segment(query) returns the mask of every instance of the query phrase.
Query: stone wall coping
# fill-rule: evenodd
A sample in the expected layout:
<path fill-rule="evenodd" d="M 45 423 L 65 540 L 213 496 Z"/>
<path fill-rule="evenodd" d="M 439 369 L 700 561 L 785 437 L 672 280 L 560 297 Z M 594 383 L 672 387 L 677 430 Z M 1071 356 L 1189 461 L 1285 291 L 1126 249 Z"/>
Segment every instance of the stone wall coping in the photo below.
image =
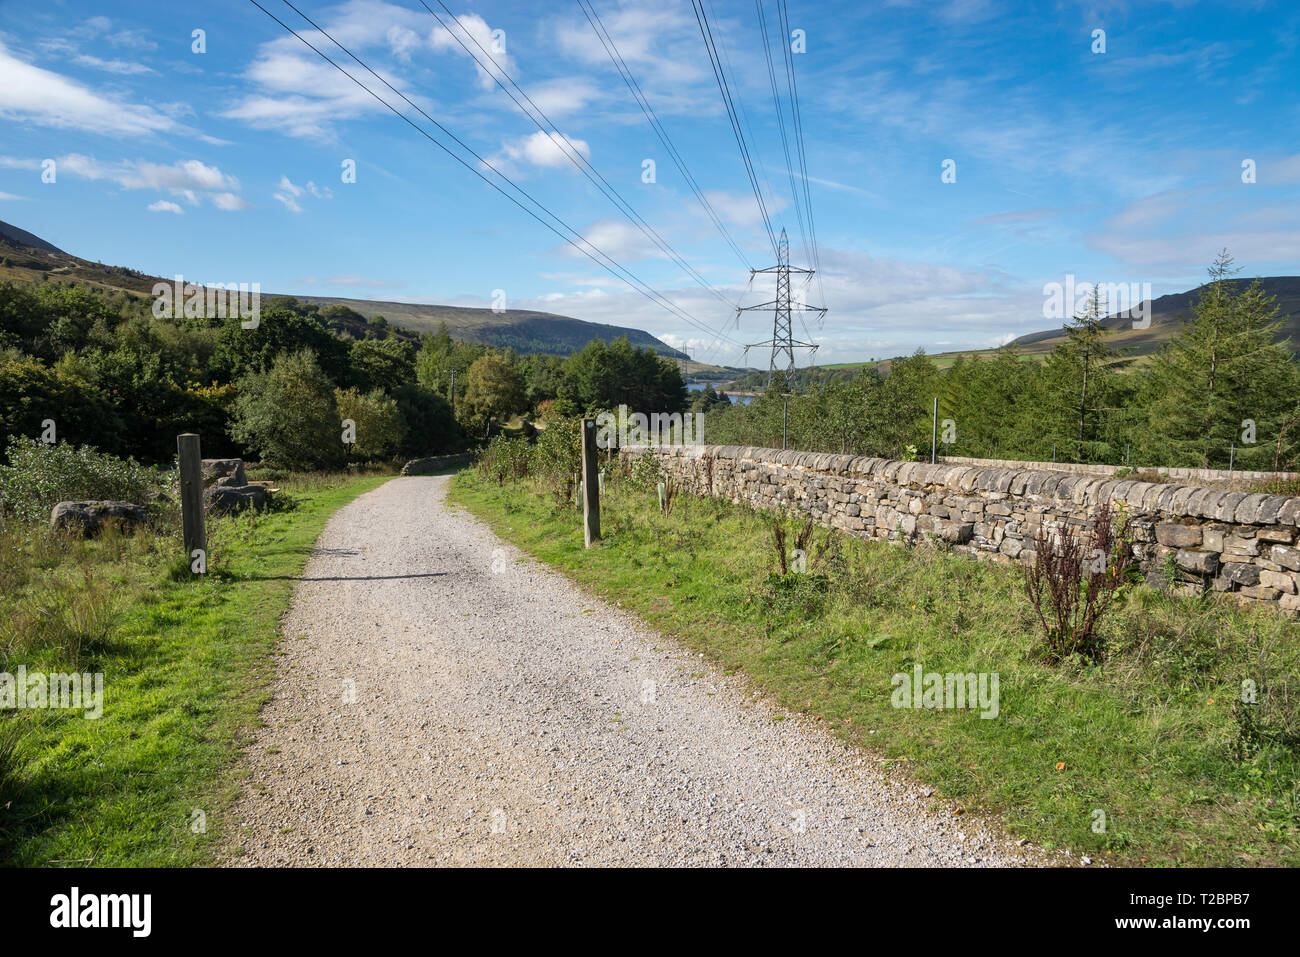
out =
<path fill-rule="evenodd" d="M 1103 466 L 1081 466 L 1102 471 L 1083 473 L 1062 471 L 1047 464 L 946 458 L 938 462 L 903 462 L 875 457 L 769 449 L 760 447 L 701 445 L 673 446 L 626 445 L 628 452 L 652 451 L 672 457 L 728 459 L 758 468 L 772 466 L 853 477 L 916 489 L 941 486 L 949 492 L 971 495 L 986 492 L 1052 507 L 1055 503 L 1096 506 L 1104 502 L 1170 520 L 1191 518 L 1243 525 L 1286 525 L 1300 527 L 1300 497 L 1221 490 L 1177 480 L 1179 473 L 1213 475 L 1212 470 L 1160 469 L 1170 481 L 1156 483 L 1112 478 L 1116 468 Z M 1292 476 L 1300 474 L 1233 472 L 1234 478 Z"/>

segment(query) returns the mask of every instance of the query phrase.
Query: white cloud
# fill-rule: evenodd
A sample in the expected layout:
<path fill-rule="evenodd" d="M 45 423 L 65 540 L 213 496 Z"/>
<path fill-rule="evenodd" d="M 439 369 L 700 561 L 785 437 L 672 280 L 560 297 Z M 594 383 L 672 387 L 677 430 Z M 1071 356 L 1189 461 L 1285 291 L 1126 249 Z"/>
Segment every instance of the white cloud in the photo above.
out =
<path fill-rule="evenodd" d="M 105 60 L 88 54 L 80 54 L 74 57 L 73 62 L 79 65 L 123 75 L 135 75 L 155 72 L 149 67 L 139 62 L 127 61 L 119 59 Z"/>
<path fill-rule="evenodd" d="M 191 205 L 198 205 L 204 195 L 220 210 L 234 210 L 246 208 L 247 204 L 236 194 L 241 186 L 235 177 L 199 160 L 186 160 L 167 165 L 141 160 L 105 164 L 90 156 L 74 153 L 55 159 L 57 175 L 69 174 L 94 181 L 107 181 L 129 190 L 141 189 L 165 192 L 182 199 Z M 20 162 L 4 157 L 0 161 L 8 160 L 16 165 Z"/>
<path fill-rule="evenodd" d="M 722 219 L 738 226 L 747 228 L 759 225 L 762 221 L 762 213 L 753 193 L 736 194 L 724 191 L 705 191 L 705 195 L 710 204 Z M 770 216 L 785 209 L 787 205 L 784 199 L 778 196 L 766 195 L 763 200 Z"/>
<path fill-rule="evenodd" d="M 280 202 L 285 208 L 294 213 L 299 213 L 304 212 L 302 208 L 297 202 L 293 194 L 282 191 L 273 192 L 273 198 Z"/>
<path fill-rule="evenodd" d="M 493 164 L 500 167 L 497 158 L 512 162 L 522 162 L 535 166 L 546 168 L 564 167 L 577 162 L 570 157 L 575 154 L 585 159 L 590 159 L 590 147 L 586 141 L 570 137 L 560 133 L 549 133 L 540 130 L 514 141 L 505 143 Z"/>
<path fill-rule="evenodd" d="M 114 46 L 143 50 L 154 50 L 158 49 L 158 44 L 144 36 L 141 31 L 129 29 L 123 29 L 107 36 L 107 41 Z"/>
<path fill-rule="evenodd" d="M 527 90 L 529 97 L 543 113 L 552 118 L 580 112 L 601 96 L 601 89 L 591 80 L 581 77 L 567 77 L 547 81 L 529 86 Z"/>
<path fill-rule="evenodd" d="M 272 196 L 293 213 L 300 213 L 304 210 L 297 200 L 307 194 L 319 199 L 333 199 L 333 192 L 327 187 L 318 187 L 314 181 L 308 181 L 305 187 L 294 184 L 287 176 L 282 174 L 276 191 Z"/>
<path fill-rule="evenodd" d="M 173 131 L 177 127 L 172 119 L 152 107 L 109 98 L 61 75 L 35 66 L 17 58 L 0 41 L 0 119 L 16 120 L 61 129 L 71 129 L 117 136 L 142 136 Z"/>
<path fill-rule="evenodd" d="M 236 211 L 248 208 L 249 204 L 236 194 L 226 192 L 214 194 L 211 198 L 212 204 L 217 208 L 224 211 Z"/>
<path fill-rule="evenodd" d="M 605 219 L 592 224 L 582 233 L 582 238 L 612 259 L 624 263 L 640 260 L 668 258 L 655 244 L 632 223 L 623 220 Z M 571 245 L 565 244 L 561 249 L 572 256 L 585 256 Z"/>
<path fill-rule="evenodd" d="M 461 14 L 454 19 L 457 25 L 455 32 L 441 26 L 435 27 L 430 37 L 431 46 L 436 51 L 458 51 L 462 54 L 474 58 L 480 89 L 491 90 L 496 86 L 496 79 L 503 71 L 513 77 L 519 75 L 516 67 L 505 51 L 498 49 L 492 36 L 493 30 L 479 14 Z M 490 69 L 484 69 L 483 61 L 487 61 Z"/>
<path fill-rule="evenodd" d="M 183 216 L 183 209 L 176 203 L 164 200 L 159 200 L 146 207 L 150 212 L 168 212 Z"/>
<path fill-rule="evenodd" d="M 0 192 L 0 200 L 5 201 L 25 200 L 28 197 L 25 197 L 5 192 Z"/>
<path fill-rule="evenodd" d="M 389 28 L 387 35 L 387 41 L 392 54 L 404 62 L 409 62 L 411 52 L 419 47 L 421 42 L 420 36 L 413 30 L 395 24 Z"/>
<path fill-rule="evenodd" d="M 387 107 L 346 75 L 320 58 L 295 37 L 286 34 L 261 44 L 243 75 L 254 87 L 219 114 L 224 117 L 241 121 L 254 128 L 272 130 L 295 137 L 333 142 L 338 124 L 361 117 L 387 113 Z M 350 0 L 329 9 L 319 22 L 323 30 L 367 62 L 387 83 L 430 113 L 433 104 L 409 88 L 408 84 L 382 61 L 387 57 L 404 64 L 421 48 L 434 45 L 431 37 L 425 41 L 432 20 L 427 11 L 376 0 Z M 396 94 L 354 63 L 318 31 L 300 29 L 303 38 L 337 61 L 397 110 L 410 111 L 410 107 Z"/>

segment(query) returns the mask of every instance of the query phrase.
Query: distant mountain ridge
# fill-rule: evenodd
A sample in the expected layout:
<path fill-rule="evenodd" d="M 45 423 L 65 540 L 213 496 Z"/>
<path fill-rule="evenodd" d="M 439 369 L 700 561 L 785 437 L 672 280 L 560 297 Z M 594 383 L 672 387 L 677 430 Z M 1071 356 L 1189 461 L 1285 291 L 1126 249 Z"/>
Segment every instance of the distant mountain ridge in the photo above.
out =
<path fill-rule="evenodd" d="M 1101 324 L 1113 333 L 1106 344 L 1117 349 L 1131 350 L 1131 355 L 1144 356 L 1155 352 L 1178 331 L 1182 319 L 1190 318 L 1205 284 L 1186 292 L 1164 295 L 1149 301 L 1150 326 L 1144 329 L 1133 329 L 1133 320 L 1127 312 L 1107 316 Z M 1259 277 L 1261 288 L 1265 295 L 1275 297 L 1283 324 L 1278 339 L 1289 339 L 1294 349 L 1300 350 L 1300 277 L 1296 276 Z M 1033 354 L 1048 353 L 1065 339 L 1064 331 L 1059 327 L 1024 335 L 1013 340 L 1011 344 L 1023 352 Z M 1228 281 L 1237 291 L 1249 285 L 1255 280 L 1238 277 Z"/>
<path fill-rule="evenodd" d="M 566 355 L 580 350 L 595 337 L 608 342 L 625 335 L 635 348 L 649 348 L 668 358 L 684 359 L 688 356 L 641 329 L 591 322 L 557 314 L 527 310 L 508 310 L 498 313 L 490 309 L 262 292 L 263 301 L 282 294 L 304 303 L 346 306 L 368 319 L 381 314 L 394 326 L 416 333 L 434 333 L 444 321 L 452 338 L 488 345 L 513 348 L 516 352 Z M 0 220 L 0 278 L 33 283 L 46 276 L 56 276 L 140 296 L 150 296 L 155 282 L 172 282 L 172 278 L 153 277 L 134 269 L 103 265 L 74 256 L 27 231 Z"/>

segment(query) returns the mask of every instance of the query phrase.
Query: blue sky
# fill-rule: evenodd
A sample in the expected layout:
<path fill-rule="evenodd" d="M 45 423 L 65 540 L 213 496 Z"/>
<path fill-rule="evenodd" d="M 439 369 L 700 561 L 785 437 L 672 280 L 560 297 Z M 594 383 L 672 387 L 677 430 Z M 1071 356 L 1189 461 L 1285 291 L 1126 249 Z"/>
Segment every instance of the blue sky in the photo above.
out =
<path fill-rule="evenodd" d="M 696 326 L 631 290 L 509 203 L 249 3 L 196 4 L 126 0 L 108 4 L 0 0 L 0 217 L 86 258 L 199 281 L 260 282 L 264 291 L 488 306 L 499 288 L 507 305 L 644 328 L 701 359 L 739 363 L 742 344 L 770 337 L 771 315 L 729 308 L 772 299 L 768 276 L 754 280 L 691 193 L 612 65 L 576 1 L 449 3 L 458 23 L 490 50 L 497 29 L 505 44 L 492 63 L 515 79 L 594 168 L 721 295 L 718 299 L 648 241 L 510 100 L 417 0 L 294 4 L 424 110 L 593 243 L 697 320 Z M 1300 273 L 1300 3 L 999 2 L 981 0 L 789 3 L 790 26 L 804 32 L 806 52 L 793 53 L 821 266 L 820 283 L 795 285 L 796 296 L 830 308 L 823 321 L 794 331 L 821 344 L 817 363 L 991 345 L 1042 327 L 1045 282 L 1150 282 L 1155 296 L 1195 286 L 1218 248 L 1228 247 L 1248 276 Z M 751 265 L 768 266 L 773 257 L 689 0 L 591 1 L 687 165 Z M 795 264 L 806 264 L 754 3 L 704 0 L 743 119 L 774 228 L 788 228 Z M 316 33 L 280 0 L 261 2 L 438 136 L 425 120 Z M 765 0 L 772 44 L 781 41 L 774 0 Z M 643 160 L 656 161 L 656 182 L 642 182 Z M 342 163 L 355 160 L 356 183 L 342 182 Z M 192 31 L 202 29 L 207 52 L 193 52 Z M 55 182 L 41 181 L 45 159 L 55 160 Z M 1256 182 L 1243 183 L 1243 161 L 1254 160 Z M 940 178 L 946 159 L 956 162 L 956 182 Z M 1105 52 L 1093 52 L 1095 30 L 1105 30 Z"/>

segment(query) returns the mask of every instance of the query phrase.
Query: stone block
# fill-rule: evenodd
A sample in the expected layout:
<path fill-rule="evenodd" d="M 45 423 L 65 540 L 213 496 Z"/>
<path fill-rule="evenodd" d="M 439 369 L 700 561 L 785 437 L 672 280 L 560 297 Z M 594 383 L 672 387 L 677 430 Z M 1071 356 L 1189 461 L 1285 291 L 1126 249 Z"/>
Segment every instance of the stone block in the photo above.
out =
<path fill-rule="evenodd" d="M 1162 545 L 1174 548 L 1189 548 L 1198 546 L 1202 544 L 1202 530 L 1201 526 L 1172 523 L 1161 523 L 1156 526 L 1155 532 L 1157 541 Z"/>

